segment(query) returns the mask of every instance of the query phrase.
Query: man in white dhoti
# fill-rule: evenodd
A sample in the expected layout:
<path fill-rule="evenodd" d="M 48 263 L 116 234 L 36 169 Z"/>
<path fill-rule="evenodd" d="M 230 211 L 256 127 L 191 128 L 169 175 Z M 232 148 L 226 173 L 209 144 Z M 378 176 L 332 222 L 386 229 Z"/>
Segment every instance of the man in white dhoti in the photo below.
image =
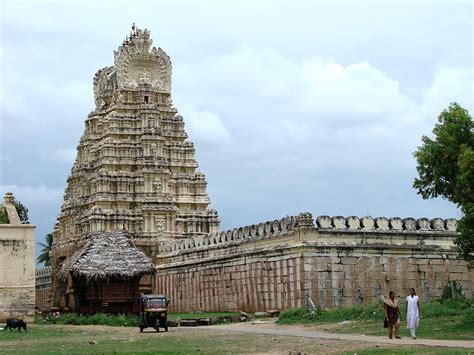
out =
<path fill-rule="evenodd" d="M 407 327 L 411 333 L 412 339 L 416 339 L 416 331 L 419 325 L 420 318 L 422 318 L 420 305 L 419 298 L 416 294 L 414 288 L 409 288 L 410 294 L 406 299 L 406 315 Z"/>

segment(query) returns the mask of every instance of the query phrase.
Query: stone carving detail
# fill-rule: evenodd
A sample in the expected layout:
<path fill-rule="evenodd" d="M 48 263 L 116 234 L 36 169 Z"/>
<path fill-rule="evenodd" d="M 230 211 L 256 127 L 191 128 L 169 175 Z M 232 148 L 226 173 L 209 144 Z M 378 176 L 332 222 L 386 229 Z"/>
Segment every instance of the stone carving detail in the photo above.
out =
<path fill-rule="evenodd" d="M 445 224 L 446 230 L 454 232 L 457 230 L 457 220 L 452 218 L 445 220 Z"/>
<path fill-rule="evenodd" d="M 171 62 L 169 58 L 161 48 L 151 48 L 152 41 L 147 30 L 134 29 L 131 34 L 118 49 L 115 53 L 115 65 L 117 73 L 117 83 L 119 87 L 135 87 L 139 85 L 148 85 L 161 91 L 169 93 L 171 90 Z"/>
<path fill-rule="evenodd" d="M 144 69 L 141 73 L 138 80 L 138 84 L 149 85 L 150 85 L 150 81 L 151 82 L 149 73 Z"/>
<path fill-rule="evenodd" d="M 346 221 L 345 217 L 341 216 L 336 216 L 332 218 L 332 223 L 334 228 L 337 229 L 346 229 L 347 225 L 346 226 Z"/>
<path fill-rule="evenodd" d="M 403 230 L 403 222 L 401 218 L 397 217 L 392 217 L 394 218 L 390 218 L 389 222 L 391 230 Z"/>
<path fill-rule="evenodd" d="M 379 217 L 375 219 L 375 224 L 377 228 L 377 229 L 384 230 L 389 230 L 389 222 L 387 218 L 383 217 Z"/>
<path fill-rule="evenodd" d="M 326 216 L 321 216 L 317 217 L 316 222 L 317 226 L 320 228 L 322 228 L 327 229 L 332 228 L 332 222 L 331 217 L 324 215 Z"/>
<path fill-rule="evenodd" d="M 118 104 L 122 103 L 124 99 L 122 94 L 121 94 L 120 90 L 115 90 L 113 96 L 113 103 Z"/>
<path fill-rule="evenodd" d="M 297 220 L 298 224 L 297 224 L 299 228 L 310 228 L 314 227 L 313 218 L 311 213 L 307 212 L 303 212 L 298 215 Z"/>
<path fill-rule="evenodd" d="M 166 220 L 162 217 L 158 216 L 154 216 L 156 217 L 154 218 L 157 231 L 160 232 L 161 232 L 165 231 L 166 227 Z"/>
<path fill-rule="evenodd" d="M 362 230 L 373 230 L 375 225 L 375 223 L 372 217 L 368 216 L 366 216 L 361 219 Z"/>
<path fill-rule="evenodd" d="M 430 228 L 430 221 L 426 218 L 420 218 L 416 221 L 417 227 L 417 229 L 422 230 L 429 230 Z"/>
<path fill-rule="evenodd" d="M 360 220 L 358 217 L 354 216 L 349 216 L 351 217 L 347 217 L 346 223 L 347 222 L 348 229 L 352 230 L 356 230 L 360 228 Z"/>
<path fill-rule="evenodd" d="M 411 218 L 405 218 L 404 220 L 403 218 L 404 229 L 407 230 L 415 230 L 416 228 L 416 223 L 415 219 Z"/>
<path fill-rule="evenodd" d="M 152 184 L 153 192 L 157 193 L 161 193 L 163 192 L 163 188 L 161 179 L 156 177 Z"/>
<path fill-rule="evenodd" d="M 439 218 L 435 218 L 431 220 L 431 226 L 433 230 L 435 230 L 440 231 L 445 229 L 445 224 L 443 219 Z"/>
<path fill-rule="evenodd" d="M 95 75 L 93 81 L 93 88 L 96 106 L 100 108 L 105 105 L 105 100 L 102 98 L 106 95 L 112 94 L 114 83 L 114 78 L 112 74 L 114 70 L 114 67 L 107 67 L 98 71 Z"/>
<path fill-rule="evenodd" d="M 150 152 L 153 157 L 156 157 L 158 154 L 158 147 L 156 143 L 152 143 L 150 147 Z"/>

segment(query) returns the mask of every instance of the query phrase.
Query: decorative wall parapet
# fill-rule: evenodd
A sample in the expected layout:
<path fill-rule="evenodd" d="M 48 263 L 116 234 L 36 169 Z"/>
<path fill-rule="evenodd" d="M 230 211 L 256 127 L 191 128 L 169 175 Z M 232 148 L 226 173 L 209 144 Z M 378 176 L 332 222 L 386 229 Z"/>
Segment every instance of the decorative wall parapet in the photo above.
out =
<path fill-rule="evenodd" d="M 44 267 L 36 270 L 36 280 L 35 284 L 36 294 L 36 304 L 37 310 L 42 311 L 49 311 L 51 306 L 51 267 Z"/>
<path fill-rule="evenodd" d="M 51 288 L 51 267 L 42 267 L 44 268 L 36 269 L 35 276 L 35 284 L 36 290 L 47 288 Z"/>
<path fill-rule="evenodd" d="M 377 231 L 382 232 L 389 231 L 406 232 L 419 231 L 426 232 L 430 231 L 443 232 L 456 232 L 457 224 L 457 220 L 453 218 L 444 219 L 438 218 L 429 219 L 425 218 L 420 218 L 416 219 L 410 217 L 402 219 L 399 217 L 385 218 L 387 217 L 380 217 L 374 218 L 370 216 L 361 217 L 351 216 L 347 217 L 339 216 L 332 217 L 324 215 L 316 218 L 317 229 L 331 230 L 372 231 Z"/>
<path fill-rule="evenodd" d="M 390 218 L 382 217 L 374 218 L 370 216 L 361 217 L 353 216 L 346 217 L 342 216 L 336 216 L 332 217 L 324 215 L 316 218 L 316 226 L 313 220 L 312 213 L 304 212 L 296 216 L 288 216 L 278 220 L 264 222 L 208 235 L 193 236 L 174 241 L 166 242 L 158 246 L 158 254 L 171 254 L 203 248 L 217 248 L 254 241 L 284 237 L 299 231 L 311 230 L 324 233 L 343 233 L 384 234 L 397 234 L 410 236 L 435 234 L 439 236 L 456 234 L 457 220 L 452 218 L 447 219 L 435 218 L 431 219 L 423 218 L 418 219 L 394 217 Z"/>
<path fill-rule="evenodd" d="M 310 212 L 301 213 L 297 216 L 288 216 L 278 220 L 270 221 L 229 230 L 202 236 L 196 236 L 185 238 L 180 240 L 162 244 L 158 248 L 158 254 L 164 254 L 177 252 L 200 247 L 207 247 L 215 245 L 223 245 L 227 243 L 238 242 L 242 242 L 254 240 L 259 240 L 287 234 L 292 232 L 296 229 L 301 229 L 314 228 L 313 218 Z"/>

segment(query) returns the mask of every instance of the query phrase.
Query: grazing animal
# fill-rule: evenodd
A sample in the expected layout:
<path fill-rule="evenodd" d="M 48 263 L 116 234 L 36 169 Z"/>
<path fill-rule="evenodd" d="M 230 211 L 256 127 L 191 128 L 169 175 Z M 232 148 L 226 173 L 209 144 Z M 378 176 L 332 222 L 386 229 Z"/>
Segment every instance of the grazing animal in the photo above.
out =
<path fill-rule="evenodd" d="M 5 332 L 9 327 L 11 332 L 13 328 L 18 328 L 18 331 L 21 332 L 21 328 L 23 328 L 25 331 L 26 333 L 27 329 L 27 325 L 23 320 L 19 319 L 12 318 L 8 318 L 7 321 L 6 327 L 5 328 Z"/>

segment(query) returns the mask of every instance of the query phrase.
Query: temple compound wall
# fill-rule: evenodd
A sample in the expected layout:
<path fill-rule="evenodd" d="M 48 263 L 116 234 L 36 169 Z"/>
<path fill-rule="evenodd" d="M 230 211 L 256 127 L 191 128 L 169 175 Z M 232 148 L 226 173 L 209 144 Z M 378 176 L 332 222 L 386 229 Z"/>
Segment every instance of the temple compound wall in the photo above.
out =
<path fill-rule="evenodd" d="M 12 193 L 5 194 L 5 201 L 1 207 L 5 209 L 8 216 L 9 223 L 0 225 L 0 322 L 4 322 L 9 317 L 21 318 L 31 322 L 34 318 L 35 294 L 35 226 L 28 224 L 21 224 L 13 202 L 14 198 Z"/>
<path fill-rule="evenodd" d="M 158 252 L 155 292 L 169 294 L 172 312 L 203 311 L 255 311 L 301 307 L 311 302 L 323 308 L 370 303 L 393 290 L 400 296 L 407 295 L 409 287 L 414 287 L 422 300 L 428 301 L 440 296 L 443 287 L 453 282 L 462 287 L 466 296 L 473 297 L 474 267 L 466 262 L 457 258 L 453 242 L 456 235 L 456 219 L 422 219 L 335 217 L 319 216 L 314 224 L 311 214 L 303 213 L 296 216 L 210 235 L 206 237 L 190 238 L 161 245 Z"/>
<path fill-rule="evenodd" d="M 36 270 L 36 278 L 35 282 L 36 296 L 36 306 L 39 311 L 43 312 L 50 311 L 51 307 L 52 294 L 51 281 L 51 267 L 44 267 Z"/>

